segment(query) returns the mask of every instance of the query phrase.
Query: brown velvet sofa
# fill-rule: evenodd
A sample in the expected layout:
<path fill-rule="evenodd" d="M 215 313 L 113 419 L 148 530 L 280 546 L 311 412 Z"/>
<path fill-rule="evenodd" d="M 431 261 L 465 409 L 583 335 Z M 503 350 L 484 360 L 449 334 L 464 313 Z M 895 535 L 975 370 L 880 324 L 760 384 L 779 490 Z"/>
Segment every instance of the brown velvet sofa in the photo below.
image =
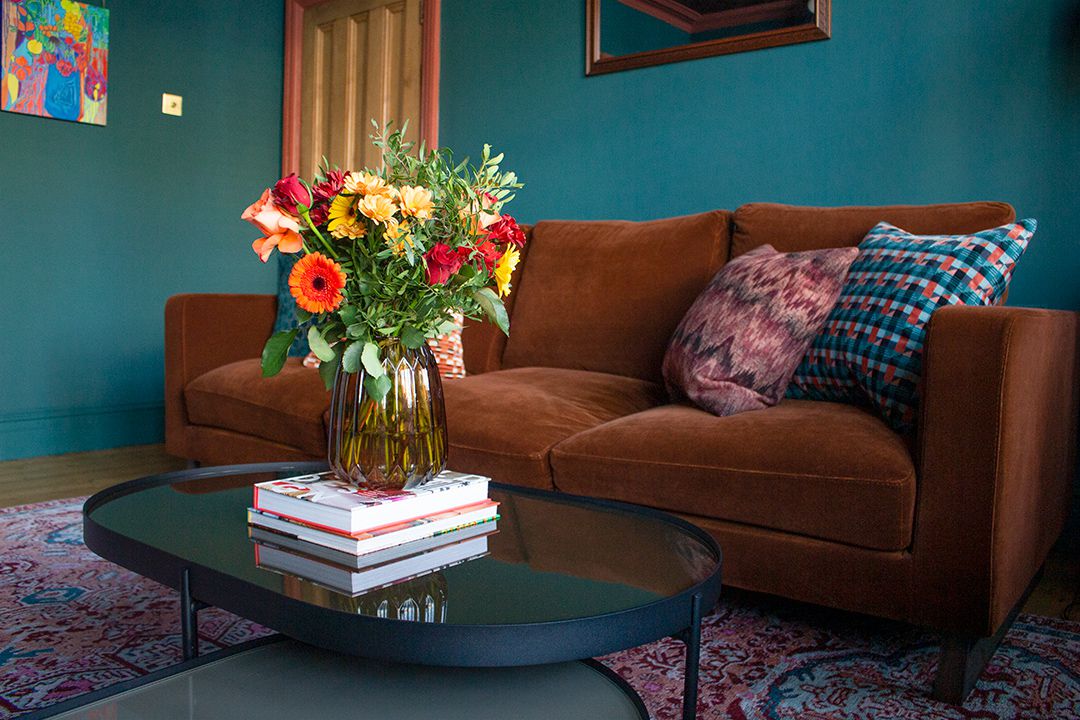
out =
<path fill-rule="evenodd" d="M 761 204 L 654 222 L 540 222 L 533 229 L 509 304 L 513 332 L 508 340 L 487 324 L 471 325 L 464 334 L 468 378 L 445 382 L 452 468 L 488 474 L 499 481 L 643 504 L 677 513 L 713 533 L 725 552 L 725 581 L 730 585 L 923 625 L 945 634 L 935 696 L 956 702 L 965 695 L 1063 528 L 1074 474 L 1077 414 L 1077 315 L 1068 312 L 1006 307 L 950 307 L 936 312 L 930 323 L 917 432 L 908 438 L 895 434 L 871 410 L 843 404 L 786 400 L 773 408 L 721 418 L 668 400 L 661 384 L 660 365 L 669 337 L 689 305 L 726 260 L 767 242 L 783 252 L 855 244 L 881 219 L 916 233 L 967 233 L 1012 221 L 1015 212 L 1007 203 L 984 202 L 933 206 L 814 208 Z M 170 453 L 206 464 L 323 457 L 327 396 L 316 373 L 291 360 L 279 376 L 261 379 L 257 357 L 275 319 L 275 298 L 250 295 L 183 295 L 169 299 L 166 309 L 166 436 Z"/>

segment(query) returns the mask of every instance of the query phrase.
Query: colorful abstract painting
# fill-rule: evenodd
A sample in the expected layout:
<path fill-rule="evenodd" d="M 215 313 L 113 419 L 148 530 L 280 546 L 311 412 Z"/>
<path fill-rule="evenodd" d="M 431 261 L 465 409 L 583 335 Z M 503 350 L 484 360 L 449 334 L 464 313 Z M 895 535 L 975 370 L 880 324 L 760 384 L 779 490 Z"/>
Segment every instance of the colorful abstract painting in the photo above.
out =
<path fill-rule="evenodd" d="M 106 125 L 109 27 L 109 10 L 68 0 L 0 0 L 2 11 L 0 45 L 0 110 L 98 125 Z"/>

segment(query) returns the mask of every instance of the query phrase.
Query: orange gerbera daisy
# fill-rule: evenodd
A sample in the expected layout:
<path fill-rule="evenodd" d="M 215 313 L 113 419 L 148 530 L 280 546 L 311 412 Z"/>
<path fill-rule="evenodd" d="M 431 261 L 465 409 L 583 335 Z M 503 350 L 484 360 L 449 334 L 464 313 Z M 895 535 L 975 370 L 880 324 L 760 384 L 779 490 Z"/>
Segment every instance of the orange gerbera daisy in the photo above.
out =
<path fill-rule="evenodd" d="M 345 287 L 346 277 L 339 264 L 316 251 L 301 258 L 294 266 L 289 276 L 288 282 L 291 293 L 296 300 L 298 306 L 311 313 L 331 312 L 339 307 L 343 300 L 341 290 Z"/>

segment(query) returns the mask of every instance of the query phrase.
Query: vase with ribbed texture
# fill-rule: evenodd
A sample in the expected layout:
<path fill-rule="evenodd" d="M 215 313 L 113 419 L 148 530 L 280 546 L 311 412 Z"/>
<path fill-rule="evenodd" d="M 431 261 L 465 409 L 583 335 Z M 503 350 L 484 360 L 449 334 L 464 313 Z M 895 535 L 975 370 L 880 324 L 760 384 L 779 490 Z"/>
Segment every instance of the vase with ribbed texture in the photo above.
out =
<path fill-rule="evenodd" d="M 433 624 L 447 622 L 448 584 L 443 572 L 434 572 L 357 595 L 351 595 L 314 584 L 296 576 L 284 575 L 282 581 L 283 593 L 289 597 L 301 600 L 307 603 L 349 614 Z"/>
<path fill-rule="evenodd" d="M 442 471 L 446 466 L 447 446 L 445 411 L 441 381 L 434 356 L 426 345 L 416 349 L 407 348 L 399 340 L 391 339 L 380 342 L 382 368 L 390 382 L 390 389 L 381 400 L 373 399 L 365 385 L 367 374 L 362 367 L 357 373 L 347 373 L 339 368 L 333 388 L 330 411 L 328 446 L 328 463 L 340 479 L 380 489 L 412 488 L 422 484 Z"/>

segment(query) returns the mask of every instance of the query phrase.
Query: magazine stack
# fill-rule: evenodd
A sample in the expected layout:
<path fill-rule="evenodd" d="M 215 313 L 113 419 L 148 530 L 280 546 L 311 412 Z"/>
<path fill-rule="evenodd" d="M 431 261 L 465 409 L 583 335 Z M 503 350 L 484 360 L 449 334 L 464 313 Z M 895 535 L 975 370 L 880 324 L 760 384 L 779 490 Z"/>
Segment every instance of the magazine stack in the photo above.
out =
<path fill-rule="evenodd" d="M 495 532 L 499 505 L 488 497 L 489 477 L 445 471 L 426 484 L 409 490 L 378 490 L 341 481 L 332 472 L 268 481 L 255 485 L 253 506 L 248 512 L 250 538 L 255 542 L 256 563 L 265 569 L 302 578 L 344 594 L 357 595 L 424 575 L 488 554 L 488 537 Z"/>

